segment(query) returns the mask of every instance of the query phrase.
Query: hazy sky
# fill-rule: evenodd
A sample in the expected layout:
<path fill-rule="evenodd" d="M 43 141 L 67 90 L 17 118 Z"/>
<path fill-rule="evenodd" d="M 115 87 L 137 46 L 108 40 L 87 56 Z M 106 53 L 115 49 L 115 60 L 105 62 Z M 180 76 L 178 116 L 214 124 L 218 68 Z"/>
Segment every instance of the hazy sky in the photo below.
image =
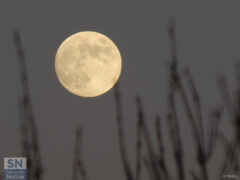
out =
<path fill-rule="evenodd" d="M 201 94 L 204 110 L 208 107 L 212 107 L 220 102 L 215 81 L 216 74 L 221 73 L 227 74 L 228 78 L 232 78 L 233 64 L 240 59 L 240 2 L 236 0 L 186 1 L 122 0 L 64 0 L 39 1 L 9 0 L 0 2 L 0 80 L 1 84 L 0 103 L 0 140 L 1 144 L 0 159 L 7 156 L 20 156 L 20 140 L 18 112 L 18 99 L 21 93 L 18 64 L 11 32 L 17 27 L 20 31 L 22 42 L 26 56 L 32 101 L 40 138 L 40 143 L 44 166 L 44 176 L 46 180 L 54 179 L 63 180 L 70 179 L 72 174 L 72 165 L 74 145 L 74 131 L 77 126 L 81 126 L 84 132 L 83 137 L 83 157 L 85 161 L 88 173 L 91 179 L 122 180 L 124 176 L 119 156 L 113 90 L 100 97 L 89 99 L 81 98 L 67 92 L 57 80 L 54 68 L 54 60 L 57 49 L 61 42 L 70 35 L 77 32 L 87 30 L 97 31 L 110 37 L 118 46 L 122 56 L 123 66 L 120 82 L 123 97 L 126 130 L 129 148 L 129 156 L 133 156 L 135 139 L 136 108 L 133 99 L 136 94 L 142 95 L 147 116 L 151 121 L 157 112 L 165 115 L 167 106 L 166 102 L 167 82 L 167 65 L 169 58 L 169 46 L 167 34 L 167 28 L 170 16 L 176 18 L 179 57 L 182 65 L 188 65 L 191 69 Z M 2 161 L 0 170 L 2 174 Z M 153 124 L 149 121 L 149 126 Z"/>

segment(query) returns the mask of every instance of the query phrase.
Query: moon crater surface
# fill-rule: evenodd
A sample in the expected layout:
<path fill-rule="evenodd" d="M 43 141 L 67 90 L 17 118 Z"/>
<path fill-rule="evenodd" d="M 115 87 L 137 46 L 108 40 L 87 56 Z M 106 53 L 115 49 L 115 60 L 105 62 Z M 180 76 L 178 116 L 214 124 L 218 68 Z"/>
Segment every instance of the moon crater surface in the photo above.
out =
<path fill-rule="evenodd" d="M 66 39 L 60 46 L 56 54 L 55 63 L 55 68 L 57 76 L 60 82 L 67 90 L 76 95 L 84 97 L 94 97 L 103 94 L 111 89 L 118 80 L 121 72 L 122 66 L 122 62 L 120 53 L 117 47 L 111 39 L 104 35 L 100 33 L 91 31 L 83 31 L 75 34 Z"/>

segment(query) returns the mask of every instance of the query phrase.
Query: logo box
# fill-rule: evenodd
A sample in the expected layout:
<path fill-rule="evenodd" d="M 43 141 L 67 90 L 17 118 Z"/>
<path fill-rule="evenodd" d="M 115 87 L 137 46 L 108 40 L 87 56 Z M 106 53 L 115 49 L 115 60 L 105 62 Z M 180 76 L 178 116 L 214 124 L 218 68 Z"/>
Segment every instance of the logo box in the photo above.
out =
<path fill-rule="evenodd" d="M 27 170 L 27 159 L 23 157 L 7 157 L 5 158 L 4 159 L 4 180 L 26 180 Z"/>

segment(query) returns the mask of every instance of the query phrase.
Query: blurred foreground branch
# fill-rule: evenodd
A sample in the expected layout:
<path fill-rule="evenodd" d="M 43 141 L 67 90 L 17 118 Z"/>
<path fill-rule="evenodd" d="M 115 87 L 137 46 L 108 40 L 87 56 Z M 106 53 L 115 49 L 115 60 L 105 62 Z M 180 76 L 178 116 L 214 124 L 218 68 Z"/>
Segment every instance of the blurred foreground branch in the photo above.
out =
<path fill-rule="evenodd" d="M 22 95 L 20 98 L 19 108 L 20 114 L 21 129 L 22 139 L 22 145 L 23 143 L 22 152 L 24 157 L 27 157 L 28 169 L 28 177 L 26 177 L 30 180 L 32 179 L 35 180 L 42 180 L 42 170 L 41 155 L 39 147 L 39 142 L 38 133 L 35 122 L 34 117 L 29 88 L 26 64 L 24 52 L 22 47 L 20 35 L 18 29 L 13 32 L 14 41 L 16 49 L 18 59 L 19 63 L 20 77 L 22 88 Z"/>

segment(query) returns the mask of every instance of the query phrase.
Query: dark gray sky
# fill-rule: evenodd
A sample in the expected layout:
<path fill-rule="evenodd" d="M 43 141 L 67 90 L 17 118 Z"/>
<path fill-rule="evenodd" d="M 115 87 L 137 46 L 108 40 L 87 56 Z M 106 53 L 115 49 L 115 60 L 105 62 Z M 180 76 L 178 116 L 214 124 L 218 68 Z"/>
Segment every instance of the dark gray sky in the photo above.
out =
<path fill-rule="evenodd" d="M 169 58 L 169 45 L 166 31 L 170 17 L 175 17 L 176 21 L 179 50 L 179 57 L 182 65 L 188 65 L 191 69 L 202 96 L 204 110 L 220 102 L 215 79 L 216 73 L 225 73 L 229 79 L 233 76 L 233 65 L 240 57 L 240 2 L 236 0 L 192 1 L 159 1 L 99 0 L 61 0 L 41 1 L 9 0 L 0 2 L 0 80 L 1 84 L 0 103 L 0 138 L 1 146 L 0 159 L 6 156 L 20 156 L 20 139 L 17 101 L 21 93 L 18 64 L 12 36 L 13 29 L 19 28 L 24 49 L 26 54 L 31 93 L 36 121 L 39 131 L 41 148 L 44 166 L 44 175 L 47 180 L 53 179 L 64 180 L 71 178 L 72 172 L 72 164 L 74 145 L 74 131 L 77 126 L 81 126 L 84 130 L 83 155 L 90 179 L 120 180 L 124 177 L 119 156 L 113 92 L 111 91 L 102 96 L 91 99 L 86 99 L 78 97 L 69 93 L 61 86 L 56 77 L 54 69 L 54 60 L 57 49 L 61 42 L 70 35 L 77 32 L 87 30 L 97 31 L 110 37 L 118 46 L 122 56 L 123 66 L 120 82 L 124 98 L 125 123 L 129 148 L 129 156 L 133 156 L 135 139 L 136 108 L 133 99 L 136 94 L 142 95 L 147 116 L 151 125 L 151 121 L 156 113 L 166 114 L 167 71 L 166 69 Z"/>

